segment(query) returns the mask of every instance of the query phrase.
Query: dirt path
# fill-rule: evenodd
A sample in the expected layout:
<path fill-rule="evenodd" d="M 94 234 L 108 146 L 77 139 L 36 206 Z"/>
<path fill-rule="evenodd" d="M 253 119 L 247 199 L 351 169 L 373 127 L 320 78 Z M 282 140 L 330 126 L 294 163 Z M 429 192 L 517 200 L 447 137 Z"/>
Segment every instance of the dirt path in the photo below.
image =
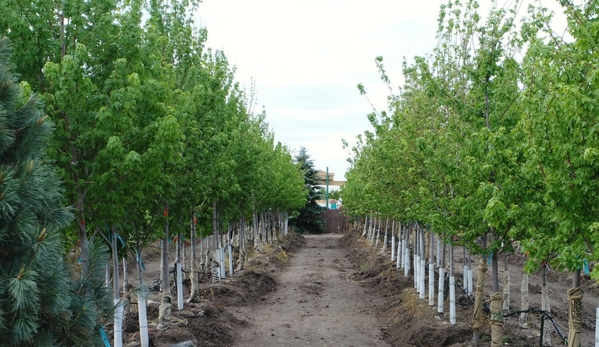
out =
<path fill-rule="evenodd" d="M 250 322 L 248 327 L 238 332 L 235 346 L 345 346 L 388 346 L 382 339 L 382 334 L 374 316 L 373 308 L 383 303 L 367 295 L 364 289 L 357 283 L 348 278 L 351 273 L 352 266 L 346 257 L 347 251 L 341 248 L 339 241 L 342 235 L 308 235 L 306 239 L 306 244 L 296 255 L 290 258 L 288 266 L 278 277 L 278 289 L 265 297 L 261 304 L 247 307 L 228 307 L 239 318 Z"/>

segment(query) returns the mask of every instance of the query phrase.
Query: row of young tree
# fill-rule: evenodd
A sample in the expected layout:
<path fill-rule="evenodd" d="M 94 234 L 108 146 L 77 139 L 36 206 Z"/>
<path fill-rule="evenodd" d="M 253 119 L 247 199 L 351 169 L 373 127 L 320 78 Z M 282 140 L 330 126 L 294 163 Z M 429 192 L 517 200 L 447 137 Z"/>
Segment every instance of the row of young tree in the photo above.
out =
<path fill-rule="evenodd" d="M 5 3 L 0 21 L 0 54 L 0 203 L 2 223 L 0 229 L 0 324 L 1 346 L 89 346 L 101 344 L 101 322 L 109 319 L 119 292 L 116 280 L 112 291 L 103 285 L 108 251 L 102 240 L 112 243 L 114 262 L 127 254 L 117 252 L 119 238 L 133 251 L 141 268 L 141 250 L 151 241 L 162 238 L 164 249 L 168 249 L 169 233 L 205 236 L 220 232 L 215 217 L 223 224 L 254 219 L 263 212 L 292 212 L 306 205 L 305 176 L 285 146 L 275 142 L 263 115 L 253 113 L 253 90 L 244 91 L 234 82 L 234 71 L 223 52 L 205 49 L 207 31 L 196 28 L 193 19 L 199 0 L 158 1 L 154 0 L 73 0 L 61 1 L 37 0 L 29 2 L 11 1 Z M 80 276 L 73 276 L 63 259 L 64 239 L 72 241 L 65 248 L 79 248 Z"/>
<path fill-rule="evenodd" d="M 597 37 L 599 6 L 594 0 L 578 5 L 566 0 L 559 1 L 567 20 L 567 33 L 562 35 L 553 31 L 551 12 L 539 6 L 530 6 L 524 15 L 519 3 L 513 8 L 500 8 L 495 1 L 489 13 L 480 14 L 477 1 L 451 0 L 439 10 L 438 45 L 432 54 L 403 63 L 404 84 L 396 95 L 390 87 L 389 112 L 374 112 L 368 116 L 375 130 L 359 137 L 343 192 L 345 208 L 353 213 L 416 222 L 437 234 L 446 242 L 463 245 L 472 253 L 491 258 L 493 292 L 499 292 L 498 254 L 513 252 L 517 244 L 528 255 L 526 268 L 529 272 L 544 263 L 573 272 L 573 289 L 569 297 L 580 302 L 580 272 L 584 261 L 599 261 L 598 207 L 599 139 L 597 134 L 598 76 Z M 571 330 L 571 346 L 580 345 L 580 325 Z M 376 61 L 383 82 L 390 83 L 380 57 Z M 599 278 L 599 268 L 594 267 L 590 275 Z"/>

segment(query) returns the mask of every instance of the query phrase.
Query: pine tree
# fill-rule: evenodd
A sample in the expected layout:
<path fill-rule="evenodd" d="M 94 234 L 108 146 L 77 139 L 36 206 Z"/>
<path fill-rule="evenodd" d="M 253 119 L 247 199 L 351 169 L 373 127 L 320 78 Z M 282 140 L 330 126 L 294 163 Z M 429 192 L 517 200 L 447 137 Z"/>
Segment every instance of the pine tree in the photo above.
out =
<path fill-rule="evenodd" d="M 296 231 L 302 233 L 323 233 L 325 224 L 324 217 L 324 209 L 315 202 L 323 197 L 322 189 L 318 185 L 317 169 L 314 169 L 314 164 L 309 155 L 305 147 L 301 147 L 299 152 L 294 159 L 304 174 L 306 194 L 306 203 L 304 207 L 299 210 L 299 214 L 296 218 L 290 219 L 290 226 Z"/>
<path fill-rule="evenodd" d="M 31 96 L 30 87 L 25 83 L 19 84 L 15 75 L 11 73 L 10 58 L 11 54 L 8 39 L 0 39 L 0 337 L 0 346 L 92 346 L 100 344 L 99 323 L 101 318 L 109 315 L 112 307 L 110 296 L 102 286 L 102 276 L 73 279 L 72 272 L 64 257 L 60 229 L 71 224 L 73 217 L 69 210 L 62 205 L 62 191 L 60 179 L 55 169 L 45 158 L 45 149 L 51 137 L 53 126 L 43 111 L 43 104 L 36 98 Z M 93 261 L 89 262 L 90 276 L 103 272 L 96 267 L 103 267 L 105 250 L 92 247 Z"/>

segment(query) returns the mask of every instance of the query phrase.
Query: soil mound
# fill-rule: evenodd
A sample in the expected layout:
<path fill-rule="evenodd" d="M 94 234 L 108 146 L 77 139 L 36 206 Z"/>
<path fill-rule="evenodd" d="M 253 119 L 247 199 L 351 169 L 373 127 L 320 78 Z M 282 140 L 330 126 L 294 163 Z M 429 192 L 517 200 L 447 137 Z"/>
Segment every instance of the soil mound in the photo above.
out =
<path fill-rule="evenodd" d="M 276 283 L 273 277 L 263 270 L 255 270 L 252 269 L 240 271 L 234 276 L 216 284 L 207 286 L 200 289 L 200 296 L 204 299 L 210 300 L 216 304 L 226 306 L 238 306 L 251 304 L 260 301 L 261 297 L 271 292 L 276 289 Z"/>
<path fill-rule="evenodd" d="M 278 243 L 283 250 L 287 252 L 292 252 L 304 246 L 306 241 L 304 237 L 300 234 L 294 232 L 290 232 L 285 236 L 280 239 Z"/>
<path fill-rule="evenodd" d="M 155 328 L 158 320 L 158 303 L 150 301 L 147 308 L 150 337 L 150 346 L 166 346 L 185 341 L 194 341 L 198 346 L 221 347 L 232 345 L 235 337 L 235 331 L 247 325 L 246 321 L 238 319 L 227 311 L 227 307 L 236 307 L 254 304 L 262 300 L 265 295 L 275 290 L 277 286 L 274 275 L 285 266 L 289 256 L 288 252 L 292 252 L 305 245 L 304 236 L 291 232 L 274 243 L 265 247 L 264 253 L 254 254 L 249 258 L 247 269 L 238 272 L 215 284 L 210 283 L 211 277 L 209 272 L 205 272 L 200 279 L 200 303 L 185 303 L 184 311 L 178 311 L 174 303 L 172 311 L 172 322 L 179 322 L 172 324 L 167 330 L 159 331 Z M 124 316 L 123 326 L 124 346 L 139 346 L 139 327 L 137 311 L 134 304 L 131 312 Z M 153 248 L 145 252 L 147 265 L 155 268 L 159 268 L 160 255 L 159 251 Z M 185 299 L 189 293 L 189 279 L 184 284 Z"/>
<path fill-rule="evenodd" d="M 436 304 L 437 300 L 435 293 L 434 306 L 429 306 L 427 289 L 427 299 L 419 299 L 415 289 L 413 275 L 403 276 L 403 269 L 398 270 L 390 260 L 389 251 L 384 256 L 375 251 L 361 235 L 362 231 L 354 230 L 340 239 L 340 245 L 349 250 L 348 258 L 353 264 L 354 273 L 350 277 L 368 289 L 368 292 L 385 297 L 385 303 L 376 308 L 377 317 L 387 326 L 382 329 L 386 341 L 394 346 L 472 346 L 472 334 L 471 323 L 473 307 L 472 297 L 465 296 L 460 287 L 456 287 L 456 308 L 457 324 L 451 325 L 448 321 L 448 298 L 445 299 L 445 315 L 437 314 Z M 560 331 L 567 335 L 568 305 L 565 295 L 571 284 L 572 274 L 553 270 L 547 272 L 549 283 L 549 290 L 552 297 L 551 314 Z M 537 313 L 530 313 L 528 317 L 528 328 L 520 328 L 517 314 L 504 317 L 503 337 L 505 345 L 516 346 L 532 346 L 539 345 L 539 340 L 541 316 Z M 599 291 L 599 285 L 586 274 L 581 280 L 585 296 L 583 300 L 583 346 L 592 346 L 595 326 L 595 297 Z M 512 299 L 509 312 L 518 311 L 521 294 L 519 290 L 522 277 L 522 268 L 525 262 L 524 256 L 510 253 L 507 257 L 512 281 L 510 287 Z M 528 290 L 531 309 L 540 308 L 541 281 L 540 276 L 541 271 L 537 270 L 530 275 Z M 490 324 L 489 317 L 485 316 L 485 326 L 480 330 L 481 346 L 490 346 Z M 549 329 L 554 345 L 562 342 L 551 322 L 545 321 L 545 329 Z M 464 262 L 463 258 L 456 257 L 457 272 L 456 283 L 461 286 L 461 270 L 460 261 Z M 488 298 L 491 282 L 487 279 L 485 286 L 485 302 L 488 306 Z M 448 285 L 446 280 L 446 293 L 448 293 Z M 438 277 L 434 283 L 438 287 Z"/>
<path fill-rule="evenodd" d="M 246 322 L 237 319 L 222 307 L 207 300 L 202 300 L 198 303 L 187 304 L 184 312 L 173 310 L 172 315 L 172 324 L 167 330 L 161 331 L 156 330 L 156 323 L 158 319 L 158 303 L 152 303 L 148 304 L 148 314 L 150 346 L 166 346 L 184 341 L 195 341 L 198 346 L 219 347 L 229 346 L 233 340 L 233 331 L 237 328 L 245 326 Z M 130 312 L 124 316 L 123 330 L 125 339 L 125 346 L 139 346 L 139 322 L 137 312 Z"/>
<path fill-rule="evenodd" d="M 384 322 L 385 326 L 382 330 L 385 339 L 391 346 L 419 346 L 423 347 L 450 346 L 470 340 L 473 332 L 465 323 L 459 323 L 453 326 L 439 318 L 435 308 L 428 306 L 428 301 L 418 299 L 418 295 L 414 288 L 414 281 L 412 276 L 404 277 L 389 260 L 387 255 L 376 254 L 361 236 L 361 232 L 354 230 L 339 240 L 341 245 L 352 250 L 348 254 L 348 258 L 354 265 L 355 270 L 351 278 L 367 288 L 369 292 L 376 293 L 385 298 L 385 304 L 375 308 L 378 318 Z"/>

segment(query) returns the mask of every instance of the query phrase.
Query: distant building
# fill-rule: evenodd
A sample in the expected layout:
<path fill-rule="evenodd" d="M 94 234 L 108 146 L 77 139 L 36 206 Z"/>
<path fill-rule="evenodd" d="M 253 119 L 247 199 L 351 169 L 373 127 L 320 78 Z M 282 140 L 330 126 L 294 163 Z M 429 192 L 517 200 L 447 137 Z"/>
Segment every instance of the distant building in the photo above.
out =
<path fill-rule="evenodd" d="M 333 199 L 329 199 L 329 208 L 332 209 L 337 209 L 341 207 L 342 205 L 341 201 L 339 200 Z M 316 202 L 319 206 L 324 207 L 326 207 L 326 200 L 316 200 Z"/>
<path fill-rule="evenodd" d="M 328 178 L 329 182 L 328 181 L 329 186 L 336 186 L 340 187 L 344 185 L 346 181 L 335 181 L 334 178 L 334 173 L 329 172 L 328 174 Z M 326 184 L 326 180 L 327 176 L 326 171 L 318 170 L 316 174 L 317 178 L 318 176 L 318 181 L 320 185 L 325 186 Z"/>
<path fill-rule="evenodd" d="M 346 181 L 334 181 L 334 173 L 328 172 L 328 178 L 329 192 L 333 191 L 338 190 L 344 185 Z M 318 170 L 316 174 L 318 181 L 319 185 L 324 189 L 326 189 L 327 180 L 327 176 L 326 171 Z M 335 199 L 329 199 L 329 209 L 337 209 L 341 206 L 342 202 Z M 318 204 L 323 207 L 326 207 L 326 200 L 317 200 Z"/>

